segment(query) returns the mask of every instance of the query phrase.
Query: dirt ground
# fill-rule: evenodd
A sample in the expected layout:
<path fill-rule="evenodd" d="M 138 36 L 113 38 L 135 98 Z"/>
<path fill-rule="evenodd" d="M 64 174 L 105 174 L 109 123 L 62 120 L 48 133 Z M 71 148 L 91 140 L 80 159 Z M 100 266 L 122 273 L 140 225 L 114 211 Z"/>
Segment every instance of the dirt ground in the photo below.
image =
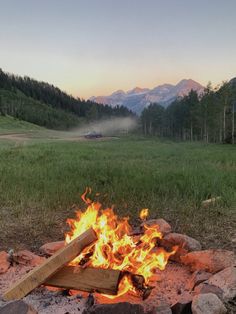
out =
<path fill-rule="evenodd" d="M 36 139 L 45 138 L 45 134 L 25 133 L 11 133 L 7 134 L 0 134 L 0 140 L 2 139 L 7 140 L 14 141 L 18 143 L 21 142 L 30 141 L 28 140 Z M 88 139 L 83 136 L 73 136 L 60 134 L 60 132 L 47 136 L 47 139 L 55 140 L 72 141 L 104 141 L 114 139 L 118 138 L 117 137 L 113 137 L 107 136 L 105 137 Z"/>

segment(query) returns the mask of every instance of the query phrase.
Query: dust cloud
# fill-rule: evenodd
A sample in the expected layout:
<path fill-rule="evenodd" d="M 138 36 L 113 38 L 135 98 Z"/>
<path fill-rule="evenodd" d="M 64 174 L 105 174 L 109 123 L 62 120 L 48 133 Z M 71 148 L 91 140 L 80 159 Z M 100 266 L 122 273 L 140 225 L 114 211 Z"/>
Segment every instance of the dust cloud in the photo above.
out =
<path fill-rule="evenodd" d="M 114 118 L 110 119 L 102 120 L 98 122 L 90 123 L 85 124 L 79 128 L 73 129 L 71 131 L 67 132 L 67 135 L 76 136 L 83 136 L 89 133 L 94 132 L 99 133 L 105 136 L 115 136 L 124 133 L 128 133 L 133 130 L 137 127 L 137 120 L 134 118 L 126 117 L 124 118 Z"/>

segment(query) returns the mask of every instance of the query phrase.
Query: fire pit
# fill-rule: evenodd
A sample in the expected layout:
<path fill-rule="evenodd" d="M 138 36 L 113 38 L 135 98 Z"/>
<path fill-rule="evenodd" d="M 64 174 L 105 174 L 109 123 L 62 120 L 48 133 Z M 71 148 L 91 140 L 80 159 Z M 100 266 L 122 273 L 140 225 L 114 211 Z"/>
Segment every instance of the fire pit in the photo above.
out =
<path fill-rule="evenodd" d="M 206 296 L 211 305 L 220 308 L 222 314 L 226 311 L 222 302 L 228 302 L 236 296 L 236 280 L 235 257 L 233 252 L 222 250 L 209 250 L 201 251 L 201 246 L 198 241 L 182 234 L 172 233 L 171 227 L 164 219 L 148 220 L 148 209 L 143 209 L 140 213 L 140 225 L 132 229 L 127 217 L 121 218 L 115 215 L 112 208 L 103 209 L 100 203 L 91 201 L 87 196 L 87 191 L 82 197 L 87 206 L 85 212 L 77 211 L 75 219 L 68 219 L 70 230 L 65 237 L 65 242 L 58 242 L 44 245 L 40 250 L 47 255 L 52 255 L 48 260 L 29 252 L 25 253 L 20 252 L 9 255 L 5 257 L 5 269 L 0 276 L 1 289 L 0 293 L 5 292 L 3 298 L 10 300 L 23 297 L 26 302 L 34 306 L 39 313 L 77 313 L 81 312 L 90 313 L 106 313 L 106 306 L 110 312 L 136 313 L 156 310 L 152 313 L 202 313 L 195 311 Z M 37 264 L 41 264 L 22 279 L 12 289 L 12 283 Z M 132 308 L 131 304 L 140 304 L 140 307 Z M 41 284 L 45 287 L 33 289 Z M 102 307 L 93 303 L 108 305 Z M 88 230 L 94 230 L 91 235 Z"/>
<path fill-rule="evenodd" d="M 111 207 L 104 210 L 101 209 L 101 204 L 93 202 L 83 194 L 83 199 L 88 206 L 86 212 L 77 211 L 77 219 L 70 219 L 67 221 L 71 228 L 70 232 L 66 234 L 66 243 L 68 243 L 77 237 L 92 226 L 98 236 L 98 240 L 93 244 L 88 247 L 75 259 L 70 264 L 84 268 L 89 267 L 118 270 L 122 272 L 116 296 L 109 296 L 109 298 L 117 298 L 127 293 L 131 293 L 139 296 L 143 299 L 147 298 L 151 292 L 150 280 L 157 269 L 164 270 L 170 256 L 176 253 L 178 247 L 174 246 L 169 252 L 157 245 L 157 240 L 162 238 L 162 234 L 158 225 L 154 224 L 150 225 L 143 223 L 141 229 L 134 233 L 128 221 L 128 218 L 120 218 L 115 215 Z M 140 214 L 140 218 L 144 221 L 147 217 L 148 213 L 148 209 L 143 209 Z"/>

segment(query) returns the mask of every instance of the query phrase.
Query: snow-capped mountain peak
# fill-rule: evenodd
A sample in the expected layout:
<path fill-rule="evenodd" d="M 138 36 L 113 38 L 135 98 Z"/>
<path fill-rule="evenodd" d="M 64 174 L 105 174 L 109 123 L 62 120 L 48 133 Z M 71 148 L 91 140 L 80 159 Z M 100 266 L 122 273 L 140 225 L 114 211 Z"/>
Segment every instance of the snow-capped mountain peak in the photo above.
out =
<path fill-rule="evenodd" d="M 91 97 L 90 99 L 98 103 L 107 104 L 112 106 L 119 105 L 123 105 L 140 115 L 141 111 L 151 103 L 158 103 L 166 107 L 174 100 L 178 97 L 181 97 L 188 94 L 192 90 L 196 91 L 200 94 L 203 90 L 203 86 L 197 82 L 191 79 L 184 79 L 175 85 L 169 84 L 164 84 L 157 86 L 152 89 L 136 87 L 133 89 L 126 92 L 122 90 L 118 90 L 114 92 L 109 96 L 105 96 Z"/>

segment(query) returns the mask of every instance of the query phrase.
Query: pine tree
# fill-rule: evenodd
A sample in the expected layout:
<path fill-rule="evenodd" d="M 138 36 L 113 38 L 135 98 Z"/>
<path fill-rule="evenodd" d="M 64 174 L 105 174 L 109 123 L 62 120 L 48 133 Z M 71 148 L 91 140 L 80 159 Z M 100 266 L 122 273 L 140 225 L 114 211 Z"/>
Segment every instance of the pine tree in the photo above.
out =
<path fill-rule="evenodd" d="M 4 108 L 1 94 L 0 97 L 0 114 L 1 116 L 5 116 Z"/>

